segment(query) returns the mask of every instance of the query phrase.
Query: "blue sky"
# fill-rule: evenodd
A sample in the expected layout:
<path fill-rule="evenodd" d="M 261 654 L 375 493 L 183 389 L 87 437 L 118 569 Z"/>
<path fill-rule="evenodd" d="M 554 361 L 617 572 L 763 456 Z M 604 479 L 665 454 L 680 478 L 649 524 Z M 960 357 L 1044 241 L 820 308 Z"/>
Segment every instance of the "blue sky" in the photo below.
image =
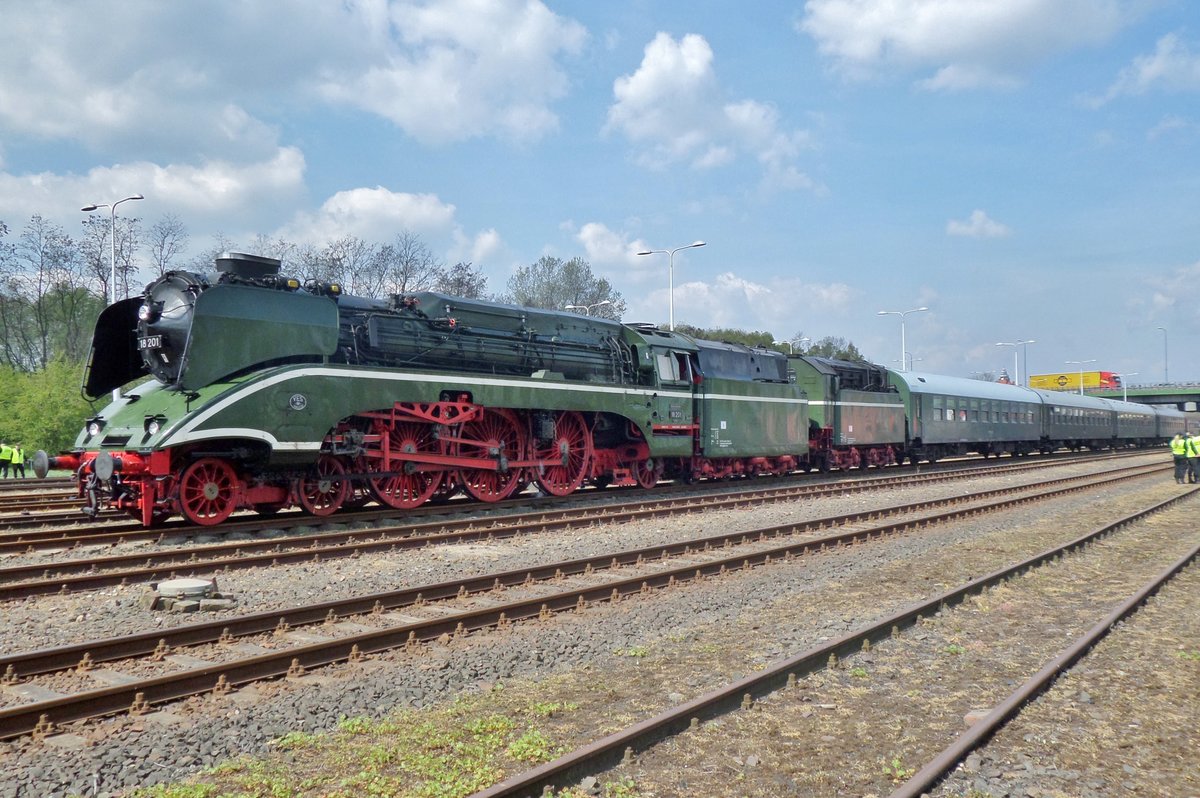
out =
<path fill-rule="evenodd" d="M 81 205 L 142 193 L 147 200 L 119 207 L 150 225 L 169 212 L 185 222 L 196 250 L 210 246 L 216 233 L 246 244 L 259 234 L 318 244 L 348 232 L 378 242 L 414 232 L 445 262 L 472 261 L 499 292 L 514 269 L 545 255 L 584 258 L 628 300 L 627 321 L 667 321 L 667 257 L 636 252 L 708 242 L 675 255 L 675 317 L 680 322 L 850 339 L 871 359 L 894 367 L 900 356 L 900 319 L 876 311 L 931 308 L 907 317 L 906 340 L 917 369 L 962 376 L 1013 367 L 1013 350 L 994 343 L 1028 338 L 1029 372 L 1073 370 L 1065 361 L 1097 359 L 1093 367 L 1132 374 L 1132 383 L 1200 378 L 1200 6 L 1188 0 L 812 0 L 805 2 L 536 2 L 525 0 L 211 2 L 3 0 L 0 30 L 0 217 L 16 235 L 35 212 L 77 232 Z"/>

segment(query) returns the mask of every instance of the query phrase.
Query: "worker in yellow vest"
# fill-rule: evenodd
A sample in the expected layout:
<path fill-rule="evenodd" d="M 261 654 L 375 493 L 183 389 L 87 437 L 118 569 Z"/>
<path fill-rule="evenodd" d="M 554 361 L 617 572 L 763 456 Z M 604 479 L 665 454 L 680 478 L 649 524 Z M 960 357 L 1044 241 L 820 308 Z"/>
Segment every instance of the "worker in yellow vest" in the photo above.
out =
<path fill-rule="evenodd" d="M 1169 444 L 1173 456 L 1175 480 L 1179 484 L 1184 484 L 1186 479 L 1188 466 L 1187 453 L 1187 440 L 1182 433 L 1177 433 Z"/>
<path fill-rule="evenodd" d="M 1187 438 L 1186 449 L 1188 461 L 1188 483 L 1196 483 L 1200 477 L 1200 430 L 1196 434 L 1192 435 Z"/>
<path fill-rule="evenodd" d="M 19 442 L 12 447 L 12 455 L 11 460 L 13 472 L 12 473 L 13 478 L 25 478 L 25 472 L 24 466 L 25 456 L 21 443 Z"/>
<path fill-rule="evenodd" d="M 0 441 L 0 478 L 7 478 L 9 475 L 9 470 L 12 459 L 12 455 L 13 449 L 6 442 Z"/>

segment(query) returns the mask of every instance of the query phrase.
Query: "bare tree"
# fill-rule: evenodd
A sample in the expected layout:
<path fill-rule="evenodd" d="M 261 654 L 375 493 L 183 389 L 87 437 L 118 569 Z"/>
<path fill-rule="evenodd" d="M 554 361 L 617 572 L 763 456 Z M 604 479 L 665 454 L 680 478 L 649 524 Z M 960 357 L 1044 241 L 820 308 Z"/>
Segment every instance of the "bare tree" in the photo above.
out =
<path fill-rule="evenodd" d="M 179 217 L 169 213 L 153 225 L 149 232 L 146 248 L 149 254 L 154 277 L 160 277 L 172 269 L 175 260 L 185 248 L 189 237 L 185 227 Z"/>
<path fill-rule="evenodd" d="M 43 369 L 52 357 L 59 353 L 78 360 L 86 353 L 85 332 L 99 304 L 89 297 L 82 263 L 74 243 L 61 227 L 34 215 L 15 245 L 7 249 L 0 260 L 3 300 L 0 304 L 0 332 L 4 358 L 9 365 L 21 370 Z"/>
<path fill-rule="evenodd" d="M 96 296 L 108 302 L 112 291 L 112 272 L 114 268 L 114 252 L 111 239 L 113 219 L 97 214 L 83 219 L 84 234 L 77 246 L 77 252 L 82 255 L 90 289 Z M 137 272 L 136 252 L 141 246 L 141 221 L 140 217 L 117 216 L 115 220 L 116 232 L 115 265 L 118 298 L 129 296 L 131 279 Z"/>
<path fill-rule="evenodd" d="M 386 280 L 380 254 L 381 248 L 353 235 L 347 235 L 330 242 L 321 250 L 321 258 L 327 266 L 327 281 L 339 283 L 346 293 L 357 296 L 375 298 L 382 296 Z"/>
<path fill-rule="evenodd" d="M 435 285 L 441 277 L 444 268 L 418 236 L 409 232 L 403 232 L 397 236 L 392 244 L 385 245 L 380 249 L 379 256 L 383 282 L 383 292 L 391 294 L 404 294 L 428 289 Z"/>
<path fill-rule="evenodd" d="M 626 303 L 620 293 L 614 290 L 607 279 L 596 277 L 587 262 L 578 257 L 565 262 L 560 258 L 544 256 L 529 267 L 522 267 L 508 280 L 505 301 L 535 307 L 563 309 L 570 305 L 593 308 L 589 315 L 618 320 L 622 317 L 626 309 Z"/>
<path fill-rule="evenodd" d="M 107 302 L 111 295 L 110 278 L 111 251 L 109 242 L 110 230 L 110 222 L 98 215 L 91 215 L 82 220 L 83 233 L 78 242 L 77 247 L 83 262 L 90 289 L 97 298 Z"/>
<path fill-rule="evenodd" d="M 115 220 L 116 226 L 116 263 L 119 298 L 131 296 L 131 282 L 138 272 L 138 267 L 135 255 L 141 247 L 141 238 L 142 234 L 140 217 L 117 216 Z M 141 293 L 140 287 L 136 293 Z"/>
<path fill-rule="evenodd" d="M 475 299 L 486 299 L 487 278 L 478 267 L 473 267 L 471 263 L 458 262 L 444 271 L 441 277 L 435 285 L 436 290 L 456 296 Z"/>
<path fill-rule="evenodd" d="M 251 243 L 249 251 L 254 254 L 289 262 L 294 261 L 301 248 L 300 246 L 283 238 L 271 239 L 268 235 L 258 234 Z"/>
<path fill-rule="evenodd" d="M 211 272 L 214 268 L 216 259 L 219 255 L 236 249 L 236 244 L 222 232 L 216 232 L 213 237 L 213 243 L 207 248 L 196 254 L 187 264 L 188 269 L 198 272 Z"/>

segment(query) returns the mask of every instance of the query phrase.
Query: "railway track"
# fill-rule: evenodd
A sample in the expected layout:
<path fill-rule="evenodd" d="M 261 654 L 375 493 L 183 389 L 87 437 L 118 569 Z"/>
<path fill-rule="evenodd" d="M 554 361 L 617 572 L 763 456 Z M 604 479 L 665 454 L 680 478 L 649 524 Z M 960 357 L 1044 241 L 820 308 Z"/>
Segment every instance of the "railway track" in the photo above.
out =
<path fill-rule="evenodd" d="M 475 540 L 496 539 L 591 524 L 629 521 L 773 502 L 782 502 L 875 489 L 885 485 L 930 483 L 1021 470 L 1021 466 L 1007 465 L 948 472 L 871 478 L 828 484 L 798 482 L 782 485 L 757 485 L 744 490 L 681 495 L 638 494 L 636 502 L 588 504 L 534 512 L 451 519 L 315 533 L 298 536 L 168 548 L 147 552 L 44 561 L 0 567 L 0 600 L 101 588 L 114 585 L 149 583 L 177 577 L 206 577 L 233 570 L 323 560 Z M 0 543 L 0 554 L 43 550 L 56 551 L 67 544 L 54 538 Z M 104 536 L 88 536 L 71 544 L 90 548 L 129 542 L 123 534 Z M 1158 472 L 1162 465 L 1139 465 L 1111 470 L 1110 474 Z M 1073 477 L 1057 481 L 1063 485 L 1091 477 Z M 912 511 L 928 503 L 909 506 Z"/>
<path fill-rule="evenodd" d="M 190 525 L 181 520 L 170 521 L 153 529 L 147 529 L 127 515 L 113 510 L 103 510 L 94 519 L 82 512 L 82 500 L 76 495 L 71 480 L 46 480 L 38 482 L 20 480 L 9 494 L 10 502 L 5 506 L 5 492 L 0 488 L 0 554 L 7 543 L 59 540 L 62 546 L 87 538 L 103 540 L 156 540 L 160 537 L 209 537 L 233 532 L 310 527 L 317 524 L 340 523 L 348 524 L 373 523 L 396 518 L 398 511 L 388 508 L 370 507 L 358 510 L 343 510 L 332 516 L 317 518 L 297 510 L 286 511 L 265 519 L 246 512 L 235 515 L 231 521 L 216 527 Z M 597 491 L 585 491 L 562 497 L 518 495 L 492 506 L 455 499 L 443 504 L 429 504 L 403 513 L 406 519 L 436 517 L 462 512 L 485 513 L 534 501 L 541 506 L 554 506 L 588 500 Z M 1146 455 L 1145 449 L 1103 453 L 1105 454 L 1060 452 L 1004 462 L 975 458 L 967 468 L 1033 468 L 1079 461 L 1098 461 Z M 877 474 L 889 474 L 894 479 L 902 479 L 904 474 L 962 470 L 964 462 L 947 460 L 935 465 L 923 464 L 917 468 L 875 469 L 854 472 L 842 482 L 879 478 Z M 711 485 L 659 484 L 653 494 L 724 489 L 725 481 Z M 43 497 L 42 491 L 28 491 L 34 485 L 45 486 L 52 494 L 46 502 L 21 504 L 25 497 Z M 598 493 L 611 497 L 633 492 L 640 493 L 639 488 L 610 488 Z M 818 484 L 812 476 L 796 475 L 781 479 Z"/>
<path fill-rule="evenodd" d="M 856 514 L 731 534 L 435 584 L 410 589 L 306 606 L 14 655 L 0 658 L 5 695 L 24 697 L 24 702 L 0 710 L 0 737 L 50 733 L 66 722 L 126 711 L 142 712 L 152 705 L 202 693 L 221 692 L 253 681 L 303 673 L 306 669 L 358 658 L 370 653 L 547 616 L 621 598 L 801 556 L 829 546 L 845 545 L 1077 491 L 1095 489 L 1167 470 L 1154 465 L 1119 475 L 1051 481 L 1057 487 L 1030 486 L 994 491 L 943 501 L 956 507 L 939 511 L 932 502 L 891 508 L 903 518 L 881 522 Z M 852 525 L 837 534 L 822 534 L 833 525 Z"/>
<path fill-rule="evenodd" d="M 1101 463 L 1146 455 L 1142 452 L 1096 455 L 1066 455 L 1049 460 L 1041 458 L 1004 461 L 979 460 L 966 466 L 945 464 L 917 469 L 862 471 L 845 478 L 816 480 L 802 476 L 696 484 L 662 484 L 649 494 L 637 488 L 612 488 L 601 491 L 589 490 L 561 497 L 522 495 L 491 505 L 453 500 L 441 505 L 428 505 L 402 513 L 403 522 L 409 523 L 460 516 L 487 517 L 534 504 L 540 509 L 624 501 L 631 495 L 651 499 L 681 495 L 718 495 L 732 491 L 778 486 L 855 489 L 862 485 L 873 487 L 901 484 L 910 478 L 944 476 L 948 478 L 1018 472 L 1081 461 Z M 159 543 L 233 536 L 270 530 L 274 536 L 299 530 L 308 535 L 314 525 L 344 524 L 349 525 L 383 524 L 397 520 L 397 511 L 383 508 L 344 512 L 324 519 L 298 512 L 260 518 L 248 515 L 216 527 L 191 526 L 179 521 L 149 530 L 119 514 L 109 515 L 107 523 L 90 522 L 81 514 L 72 514 L 72 521 L 65 526 L 50 526 L 41 515 L 37 519 L 0 517 L 0 555 L 88 546 L 102 546 L 149 541 Z"/>
<path fill-rule="evenodd" d="M 77 496 L 73 481 L 67 479 L 23 480 L 0 481 L 0 526 L 7 521 L 6 516 L 36 515 L 43 521 L 48 518 L 56 519 L 66 514 L 51 512 L 72 509 L 77 513 L 81 502 Z"/>
<path fill-rule="evenodd" d="M 797 684 L 799 680 L 832 667 L 940 613 L 1021 575 L 1057 562 L 1122 529 L 1196 495 L 1194 487 L 1183 494 L 1129 514 L 1077 538 L 935 596 L 798 655 L 772 663 L 767 669 L 695 698 L 474 794 L 471 798 L 509 798 L 542 795 L 544 790 L 572 785 L 581 777 L 596 774 L 620 764 L 631 767 L 635 757 L 668 740 L 676 740 L 675 751 L 685 744 L 679 739 L 705 722 L 751 708 Z M 1121 621 L 1130 617 L 1146 600 L 1200 557 L 1200 544 L 1195 544 L 1117 605 L 1087 631 L 1052 657 L 1030 678 L 996 704 L 993 709 L 918 770 L 905 770 L 900 785 L 890 798 L 914 798 L 927 793 L 972 752 L 1047 688 Z M 737 745 L 730 730 L 717 735 L 722 749 Z"/>

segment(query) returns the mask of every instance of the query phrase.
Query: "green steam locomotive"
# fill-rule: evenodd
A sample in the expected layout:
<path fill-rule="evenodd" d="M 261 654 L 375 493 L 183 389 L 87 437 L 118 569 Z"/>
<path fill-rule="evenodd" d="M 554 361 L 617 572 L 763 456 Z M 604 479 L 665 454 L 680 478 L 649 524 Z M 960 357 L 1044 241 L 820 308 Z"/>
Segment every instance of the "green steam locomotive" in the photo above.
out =
<path fill-rule="evenodd" d="M 429 292 L 370 299 L 344 295 L 337 284 L 298 281 L 281 275 L 279 260 L 228 252 L 217 259 L 215 273 L 168 272 L 136 296 L 106 307 L 97 322 L 83 392 L 93 399 L 148 376 L 87 421 L 72 450 L 52 458 L 40 453 L 34 464 L 38 474 L 54 467 L 73 470 L 90 512 L 117 507 L 150 526 L 177 514 L 200 525 L 218 525 L 239 509 L 268 515 L 296 505 L 318 517 L 372 500 L 403 510 L 461 491 L 482 502 L 496 502 L 533 483 L 549 494 L 566 495 L 585 485 L 634 484 L 649 488 L 665 477 L 685 480 L 792 471 L 808 464 L 809 410 L 805 390 L 789 377 L 788 359 L 775 351 L 691 338 L 648 325 L 629 325 L 577 314 L 467 299 Z"/>

